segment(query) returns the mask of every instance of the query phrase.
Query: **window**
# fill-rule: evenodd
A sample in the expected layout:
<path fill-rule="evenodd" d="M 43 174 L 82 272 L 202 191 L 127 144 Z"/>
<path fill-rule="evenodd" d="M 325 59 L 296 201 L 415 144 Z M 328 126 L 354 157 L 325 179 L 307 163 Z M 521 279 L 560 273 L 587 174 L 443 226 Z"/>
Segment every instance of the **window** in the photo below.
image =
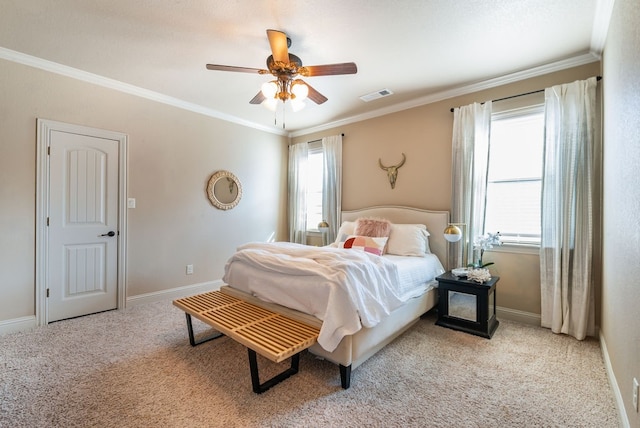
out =
<path fill-rule="evenodd" d="M 540 245 L 541 223 L 541 195 L 544 137 L 544 108 L 542 104 L 531 107 L 492 114 L 485 220 L 485 231 L 494 233 L 500 231 L 503 243 Z"/>
<path fill-rule="evenodd" d="M 323 192 L 324 156 L 321 142 L 314 142 L 309 145 L 308 158 L 307 193 L 307 207 L 306 211 L 307 215 L 306 222 L 308 230 L 317 230 L 317 226 L 323 219 Z"/>

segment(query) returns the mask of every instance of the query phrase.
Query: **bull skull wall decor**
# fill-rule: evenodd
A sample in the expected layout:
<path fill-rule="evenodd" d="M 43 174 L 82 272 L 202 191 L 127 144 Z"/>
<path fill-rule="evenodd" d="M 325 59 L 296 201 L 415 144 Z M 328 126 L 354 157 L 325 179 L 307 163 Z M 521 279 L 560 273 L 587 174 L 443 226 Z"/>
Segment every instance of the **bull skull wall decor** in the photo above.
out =
<path fill-rule="evenodd" d="M 386 171 L 388 176 L 389 181 L 392 189 L 394 189 L 396 182 L 399 168 L 404 165 L 405 161 L 406 161 L 406 157 L 404 153 L 402 153 L 403 160 L 397 165 L 387 167 L 382 164 L 381 158 L 379 158 L 379 164 L 380 168 Z"/>

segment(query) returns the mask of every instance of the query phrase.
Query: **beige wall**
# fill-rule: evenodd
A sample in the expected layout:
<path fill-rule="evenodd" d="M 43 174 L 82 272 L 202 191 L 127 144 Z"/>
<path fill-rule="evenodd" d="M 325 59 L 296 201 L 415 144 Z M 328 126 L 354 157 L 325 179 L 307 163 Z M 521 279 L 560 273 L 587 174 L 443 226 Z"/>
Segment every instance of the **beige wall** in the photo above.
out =
<path fill-rule="evenodd" d="M 637 47 L 640 43 L 640 11 L 637 0 L 616 0 L 603 56 L 604 142 L 603 279 L 601 337 L 606 346 L 617 385 L 621 394 L 630 427 L 640 427 L 640 415 L 632 406 L 632 381 L 634 377 L 640 380 L 640 148 L 640 52 Z"/>
<path fill-rule="evenodd" d="M 600 74 L 600 63 L 594 63 L 438 102 L 312 134 L 297 136 L 291 140 L 295 143 L 313 140 L 324 136 L 344 133 L 343 144 L 343 209 L 352 209 L 381 204 L 397 204 L 439 210 L 449 210 L 451 197 L 451 148 L 453 117 L 450 108 L 459 106 L 538 90 L 557 84 L 566 83 Z M 485 253 L 485 259 L 496 263 L 490 270 L 500 276 L 498 299 L 498 305 L 515 319 L 534 320 L 540 313 L 539 260 L 536 250 L 528 253 L 510 252 L 501 247 L 500 252 Z M 378 159 L 382 158 L 384 165 L 399 163 L 402 153 L 406 154 L 407 162 L 399 171 L 396 188 L 391 190 L 386 174 L 378 166 Z"/>
<path fill-rule="evenodd" d="M 0 162 L 0 321 L 32 316 L 35 312 L 35 285 L 36 117 L 120 132 L 129 135 L 128 196 L 136 198 L 137 208 L 128 210 L 127 298 L 183 286 L 219 280 L 223 274 L 224 264 L 237 245 L 252 240 L 267 240 L 272 234 L 278 239 L 286 239 L 286 186 L 287 138 L 234 124 L 0 59 L 0 142 L 2 149 Z M 222 211 L 213 207 L 206 197 L 206 185 L 211 173 L 221 169 L 232 171 L 242 182 L 244 195 L 239 205 L 230 211 Z M 186 264 L 193 264 L 195 273 L 188 276 L 184 273 Z"/>

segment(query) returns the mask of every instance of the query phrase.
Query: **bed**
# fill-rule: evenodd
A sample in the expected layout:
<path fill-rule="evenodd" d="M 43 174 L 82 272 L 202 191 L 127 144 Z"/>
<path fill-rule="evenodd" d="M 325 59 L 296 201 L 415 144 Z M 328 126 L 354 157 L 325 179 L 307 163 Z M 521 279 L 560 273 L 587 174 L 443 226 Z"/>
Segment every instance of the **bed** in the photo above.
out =
<path fill-rule="evenodd" d="M 267 272 L 261 258 L 257 265 L 241 256 L 242 250 L 230 258 L 225 268 L 225 284 L 220 291 L 321 329 L 321 337 L 308 351 L 340 366 L 341 386 L 346 389 L 350 386 L 351 372 L 418 321 L 421 315 L 433 308 L 437 303 L 437 284 L 434 278 L 447 268 L 447 244 L 442 233 L 449 221 L 449 213 L 445 211 L 432 211 L 402 206 L 376 206 L 343 212 L 341 232 L 349 231 L 349 222 L 353 223 L 360 219 L 386 219 L 395 225 L 425 225 L 428 232 L 427 253 L 423 257 L 399 256 L 391 254 L 368 258 L 397 270 L 400 278 L 405 279 L 407 269 L 402 264 L 428 263 L 428 278 L 421 274 L 422 284 L 419 288 L 395 290 L 401 301 L 393 301 L 387 315 L 384 308 L 378 308 L 365 298 L 357 307 L 360 323 L 354 327 L 352 314 L 344 314 L 345 310 L 336 311 L 339 317 L 347 318 L 346 327 L 339 327 L 336 335 L 335 323 L 325 314 L 322 322 L 314 306 L 316 299 L 331 308 L 341 305 L 346 297 L 339 294 L 333 297 L 322 294 L 318 296 L 311 294 L 305 298 L 291 299 L 289 294 L 296 295 L 283 286 L 291 282 L 294 288 L 298 287 L 305 292 L 317 279 L 294 273 L 278 277 Z M 353 254 L 360 253 L 334 248 L 344 245 L 339 231 L 338 242 L 327 248 L 316 249 L 325 257 L 334 257 L 333 253 L 338 252 Z M 287 254 L 307 250 L 290 244 L 280 243 L 281 251 Z M 247 251 L 262 251 L 265 244 L 248 244 Z M 373 272 L 374 277 L 363 276 L 365 281 L 378 282 L 379 273 Z M 322 331 L 330 324 L 333 328 L 322 338 Z M 374 308 L 373 315 L 367 312 L 370 306 Z M 388 241 L 386 249 L 390 249 L 392 242 Z M 360 268 L 356 275 L 363 275 Z M 348 289 L 346 293 L 352 296 Z"/>

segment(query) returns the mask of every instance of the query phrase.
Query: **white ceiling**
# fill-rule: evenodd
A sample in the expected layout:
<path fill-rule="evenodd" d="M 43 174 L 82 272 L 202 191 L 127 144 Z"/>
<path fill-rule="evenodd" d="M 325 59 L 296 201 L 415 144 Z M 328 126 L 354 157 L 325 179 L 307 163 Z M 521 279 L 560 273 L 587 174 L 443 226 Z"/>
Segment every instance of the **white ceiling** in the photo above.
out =
<path fill-rule="evenodd" d="M 276 133 L 295 134 L 373 116 L 443 98 L 483 85 L 496 85 L 519 76 L 597 61 L 605 38 L 613 0 L 205 0 L 0 0 L 0 58 L 29 64 Z M 284 114 L 285 132 L 282 128 L 283 113 L 281 108 L 276 115 L 261 106 L 248 104 L 268 76 L 205 70 L 206 63 L 263 68 L 270 51 L 266 33 L 269 28 L 285 31 L 293 41 L 289 50 L 300 57 L 305 66 L 355 61 L 359 69 L 356 75 L 311 77 L 304 80 L 330 99 L 320 106 L 307 101 L 306 109 L 294 114 L 288 107 Z M 365 103 L 359 97 L 385 88 L 395 92 L 392 96 Z"/>

